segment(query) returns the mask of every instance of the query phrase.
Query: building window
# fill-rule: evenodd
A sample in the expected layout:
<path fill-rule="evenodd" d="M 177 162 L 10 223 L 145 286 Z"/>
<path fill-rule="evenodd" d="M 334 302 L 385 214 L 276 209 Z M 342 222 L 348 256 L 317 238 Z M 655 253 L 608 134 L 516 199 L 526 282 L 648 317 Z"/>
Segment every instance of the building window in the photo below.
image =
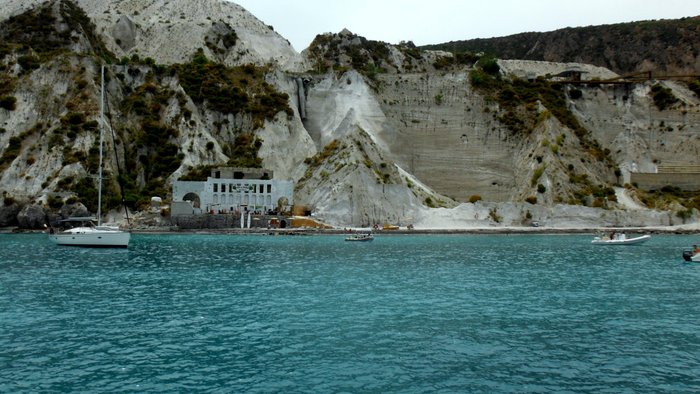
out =
<path fill-rule="evenodd" d="M 267 193 L 271 193 L 271 184 L 268 184 L 267 187 Z"/>
<path fill-rule="evenodd" d="M 222 183 L 221 186 L 221 192 L 224 193 L 226 192 L 226 184 Z"/>
<path fill-rule="evenodd" d="M 260 184 L 259 187 L 259 193 L 262 193 L 260 194 L 264 193 L 264 185 Z"/>
<path fill-rule="evenodd" d="M 218 192 L 218 185 L 219 184 L 215 183 L 213 185 L 213 192 L 216 192 L 214 193 Z"/>

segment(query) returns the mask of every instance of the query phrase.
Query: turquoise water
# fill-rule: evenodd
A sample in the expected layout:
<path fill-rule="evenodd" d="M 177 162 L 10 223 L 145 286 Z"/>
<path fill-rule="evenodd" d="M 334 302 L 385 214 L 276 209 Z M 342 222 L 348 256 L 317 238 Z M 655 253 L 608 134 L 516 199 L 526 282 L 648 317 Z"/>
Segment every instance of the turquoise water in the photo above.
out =
<path fill-rule="evenodd" d="M 379 236 L 371 243 L 348 243 L 340 236 L 133 235 L 129 250 L 100 250 L 57 247 L 40 235 L 0 235 L 0 392 L 417 392 L 517 392 L 700 393 L 700 264 L 682 262 L 681 251 L 696 240 L 697 236 L 655 236 L 645 245 L 621 247 L 592 246 L 589 236 L 470 235 L 450 236 Z"/>

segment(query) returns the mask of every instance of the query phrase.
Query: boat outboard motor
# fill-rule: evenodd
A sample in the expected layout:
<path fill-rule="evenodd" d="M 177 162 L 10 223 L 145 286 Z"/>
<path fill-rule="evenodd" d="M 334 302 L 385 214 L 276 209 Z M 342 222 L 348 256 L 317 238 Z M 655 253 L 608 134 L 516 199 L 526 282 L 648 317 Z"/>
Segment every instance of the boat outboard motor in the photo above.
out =
<path fill-rule="evenodd" d="M 683 257 L 685 261 L 692 261 L 693 252 L 689 250 L 685 250 L 684 252 L 683 250 Z"/>

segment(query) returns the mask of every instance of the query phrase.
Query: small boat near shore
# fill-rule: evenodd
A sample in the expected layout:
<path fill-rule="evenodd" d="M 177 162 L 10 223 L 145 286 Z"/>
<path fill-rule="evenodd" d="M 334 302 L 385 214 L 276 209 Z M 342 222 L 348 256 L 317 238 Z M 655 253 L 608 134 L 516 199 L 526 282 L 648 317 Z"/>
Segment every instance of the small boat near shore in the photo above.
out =
<path fill-rule="evenodd" d="M 691 250 L 684 250 L 682 255 L 684 260 L 687 262 L 700 262 L 700 254 L 696 254 Z"/>
<path fill-rule="evenodd" d="M 345 238 L 345 241 L 358 242 L 365 242 L 372 241 L 374 238 L 372 234 L 370 233 L 356 233 L 358 234 L 353 234 Z"/>
<path fill-rule="evenodd" d="M 593 239 L 591 243 L 598 245 L 627 245 L 640 244 L 647 241 L 652 237 L 649 235 L 643 235 L 636 237 L 629 238 L 623 233 L 614 233 L 610 235 L 598 236 Z"/>
<path fill-rule="evenodd" d="M 700 249 L 697 244 L 694 244 L 692 249 L 688 249 L 683 251 L 682 255 L 684 260 L 687 262 L 700 262 Z"/>

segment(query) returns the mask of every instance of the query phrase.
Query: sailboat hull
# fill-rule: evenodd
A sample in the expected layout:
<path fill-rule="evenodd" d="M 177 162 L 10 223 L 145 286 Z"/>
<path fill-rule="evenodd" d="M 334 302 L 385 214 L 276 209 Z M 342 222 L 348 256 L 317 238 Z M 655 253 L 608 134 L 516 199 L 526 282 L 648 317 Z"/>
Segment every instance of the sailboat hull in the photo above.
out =
<path fill-rule="evenodd" d="M 108 231 L 91 229 L 87 229 L 80 231 L 65 232 L 50 234 L 49 239 L 57 245 L 102 248 L 127 248 L 130 240 L 130 233 L 122 231 Z"/>

